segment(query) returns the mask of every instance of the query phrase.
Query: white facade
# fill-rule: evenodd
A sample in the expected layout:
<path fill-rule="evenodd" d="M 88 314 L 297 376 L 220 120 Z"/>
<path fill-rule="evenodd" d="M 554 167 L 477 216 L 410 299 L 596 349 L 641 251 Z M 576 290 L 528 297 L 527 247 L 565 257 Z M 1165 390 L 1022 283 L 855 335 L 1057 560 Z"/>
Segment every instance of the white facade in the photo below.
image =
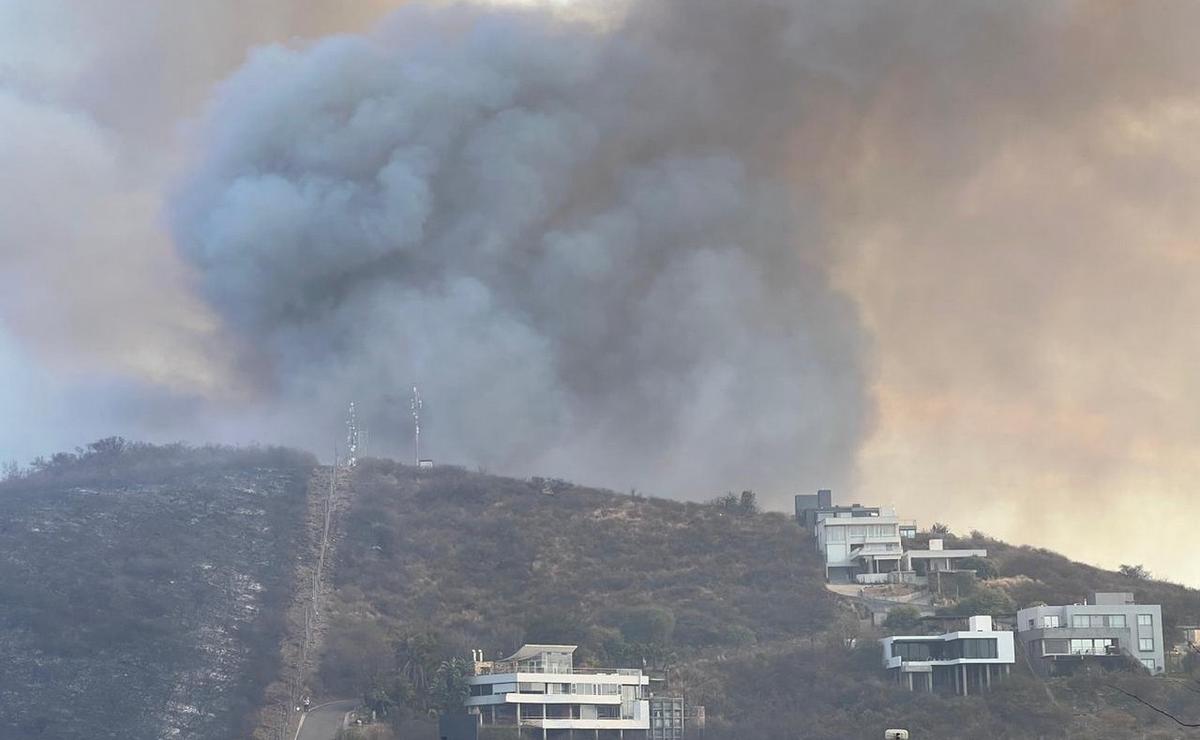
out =
<path fill-rule="evenodd" d="M 574 645 L 526 645 L 509 658 L 494 662 L 477 661 L 475 674 L 468 679 L 471 694 L 465 703 L 468 711 L 479 715 L 481 724 L 517 726 L 539 738 L 571 738 L 579 731 L 579 738 L 645 738 L 650 726 L 648 691 L 649 678 L 637 669 L 598 670 L 574 668 L 573 662 Z"/>
<path fill-rule="evenodd" d="M 896 680 L 907 683 L 908 689 L 933 691 L 953 688 L 955 693 L 965 695 L 990 688 L 992 681 L 1008 674 L 1011 665 L 1015 663 L 1014 637 L 1012 632 L 993 629 L 991 616 L 972 616 L 968 621 L 969 629 L 938 635 L 895 636 L 882 639 L 883 666 L 895 675 Z"/>
<path fill-rule="evenodd" d="M 825 556 L 826 576 L 840 572 L 847 577 L 857 572 L 876 573 L 897 570 L 903 551 L 902 539 L 899 530 L 901 522 L 893 512 L 882 512 L 876 516 L 859 516 L 841 515 L 825 517 L 816 522 L 814 531 L 817 549 Z"/>
<path fill-rule="evenodd" d="M 905 552 L 901 564 L 903 570 L 913 571 L 921 575 L 925 575 L 930 572 L 954 570 L 958 561 L 971 557 L 986 558 L 987 554 L 987 549 L 944 549 L 944 538 L 933 538 L 929 541 L 927 550 L 909 550 Z"/>

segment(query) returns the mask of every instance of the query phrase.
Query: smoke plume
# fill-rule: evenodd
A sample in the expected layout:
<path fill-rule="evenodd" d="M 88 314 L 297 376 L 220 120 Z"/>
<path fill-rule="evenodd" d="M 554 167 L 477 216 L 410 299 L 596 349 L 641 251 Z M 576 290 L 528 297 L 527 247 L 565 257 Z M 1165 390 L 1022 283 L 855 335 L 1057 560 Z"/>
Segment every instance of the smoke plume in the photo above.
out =
<path fill-rule="evenodd" d="M 170 12 L 144 0 L 107 3 L 104 14 L 67 1 L 24 3 L 0 49 L 0 164 L 19 175 L 0 187 L 0 317 L 26 359 L 121 385 L 136 402 L 102 410 L 126 433 L 283 441 L 327 451 L 349 400 L 357 400 L 376 454 L 411 455 L 408 388 L 419 384 L 426 403 L 422 439 L 429 456 L 505 472 L 546 474 L 691 498 L 752 486 L 777 509 L 791 492 L 832 485 L 843 499 L 895 504 L 908 515 L 1054 547 L 1103 563 L 1143 562 L 1159 574 L 1196 582 L 1200 569 L 1186 517 L 1162 524 L 1154 538 L 1128 538 L 1128 524 L 1153 511 L 1187 510 L 1200 465 L 1200 359 L 1193 319 L 1200 311 L 1200 250 L 1196 245 L 1200 160 L 1200 5 L 1190 2 L 803 2 L 799 0 L 633 0 L 629 2 L 477 3 L 403 2 L 380 23 L 387 3 L 263 2 L 213 2 Z M 42 38 L 83 53 L 47 52 Z"/>
<path fill-rule="evenodd" d="M 504 471 L 540 471 L 697 497 L 738 485 L 766 486 L 796 476 L 845 482 L 867 417 L 860 333 L 853 306 L 829 288 L 822 219 L 794 193 L 776 153 L 797 112 L 788 25 L 771 29 L 760 12 L 720 13 L 705 23 L 729 23 L 720 42 L 748 52 L 733 56 L 677 33 L 678 9 L 657 5 L 636 11 L 618 30 L 539 9 L 414 4 L 401 9 L 370 35 L 336 37 L 299 48 L 264 48 L 220 89 L 204 134 L 202 165 L 176 201 L 176 239 L 203 277 L 206 297 L 254 351 L 263 390 L 329 419 L 353 397 L 382 450 L 410 453 L 406 389 L 417 383 L 429 406 L 428 451 Z"/>

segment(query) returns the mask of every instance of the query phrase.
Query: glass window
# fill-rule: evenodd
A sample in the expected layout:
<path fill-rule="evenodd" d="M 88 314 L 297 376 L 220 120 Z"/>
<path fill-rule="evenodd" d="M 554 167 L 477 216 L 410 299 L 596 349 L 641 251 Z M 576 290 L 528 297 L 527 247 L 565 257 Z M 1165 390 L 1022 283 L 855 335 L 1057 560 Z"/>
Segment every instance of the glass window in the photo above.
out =
<path fill-rule="evenodd" d="M 1139 638 L 1138 642 L 1139 646 L 1139 651 L 1146 652 L 1152 652 L 1154 649 L 1154 640 L 1151 638 Z"/>
<path fill-rule="evenodd" d="M 966 638 L 962 640 L 962 658 L 968 658 L 985 659 L 997 657 L 997 640 L 993 638 Z"/>
<path fill-rule="evenodd" d="M 1080 639 L 1071 639 L 1070 644 L 1071 654 L 1090 655 L 1101 655 L 1112 654 L 1116 648 L 1116 641 L 1111 638 L 1084 638 Z"/>
<path fill-rule="evenodd" d="M 1043 641 L 1043 648 L 1042 655 L 1062 655 L 1070 653 L 1069 641 L 1065 639 L 1047 639 Z"/>
<path fill-rule="evenodd" d="M 1072 628 L 1085 628 L 1090 626 L 1090 621 L 1088 615 L 1072 615 Z"/>
<path fill-rule="evenodd" d="M 926 642 L 893 642 L 892 647 L 892 656 L 901 658 L 904 660 L 931 660 L 930 644 Z"/>
<path fill-rule="evenodd" d="M 1060 625 L 1060 617 L 1057 615 L 1045 615 L 1043 618 L 1043 628 L 1058 628 Z"/>
<path fill-rule="evenodd" d="M 1156 663 L 1154 659 L 1141 659 L 1141 663 L 1152 673 L 1156 672 L 1157 668 Z"/>
<path fill-rule="evenodd" d="M 828 542 L 835 543 L 845 542 L 845 530 L 841 527 L 826 527 L 826 537 Z"/>
<path fill-rule="evenodd" d="M 863 525 L 854 525 L 850 527 L 850 538 L 861 539 L 865 537 L 866 531 L 866 527 Z"/>
<path fill-rule="evenodd" d="M 1137 614 L 1137 622 L 1139 626 L 1150 626 L 1153 622 L 1151 614 Z"/>
<path fill-rule="evenodd" d="M 1127 625 L 1126 615 L 1111 615 L 1109 618 L 1109 625 L 1107 626 L 1118 628 L 1125 628 Z"/>

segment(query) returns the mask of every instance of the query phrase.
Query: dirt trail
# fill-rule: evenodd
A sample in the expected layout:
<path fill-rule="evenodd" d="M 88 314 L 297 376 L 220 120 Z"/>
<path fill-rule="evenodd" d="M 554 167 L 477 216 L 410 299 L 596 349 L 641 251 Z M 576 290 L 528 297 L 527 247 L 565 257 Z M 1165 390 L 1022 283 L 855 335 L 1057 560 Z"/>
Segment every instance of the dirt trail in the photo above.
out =
<path fill-rule="evenodd" d="M 256 740 L 291 740 L 299 719 L 297 709 L 303 697 L 311 695 L 311 685 L 326 627 L 326 605 L 331 589 L 331 574 L 338 536 L 338 524 L 349 503 L 351 470 L 344 467 L 321 466 L 313 470 L 308 486 L 305 541 L 299 549 L 294 576 L 295 591 L 287 612 L 287 632 L 280 651 L 281 666 L 278 678 L 269 687 L 252 736 Z"/>

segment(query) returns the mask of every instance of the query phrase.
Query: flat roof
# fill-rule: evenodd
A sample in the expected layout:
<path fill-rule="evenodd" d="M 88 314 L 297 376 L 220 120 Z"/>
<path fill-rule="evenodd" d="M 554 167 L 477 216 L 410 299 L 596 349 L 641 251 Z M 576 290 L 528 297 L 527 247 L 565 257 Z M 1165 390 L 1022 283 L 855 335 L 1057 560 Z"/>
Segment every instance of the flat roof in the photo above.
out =
<path fill-rule="evenodd" d="M 572 654 L 577 649 L 578 645 L 552 644 L 527 644 L 522 646 L 519 650 L 512 655 L 504 659 L 500 662 L 513 662 L 530 659 L 539 655 L 546 653 L 567 653 Z"/>
<path fill-rule="evenodd" d="M 988 552 L 984 549 L 960 549 L 956 550 L 910 550 L 905 552 L 910 558 L 925 559 L 951 557 L 951 558 L 976 556 L 981 557 L 986 557 Z"/>

